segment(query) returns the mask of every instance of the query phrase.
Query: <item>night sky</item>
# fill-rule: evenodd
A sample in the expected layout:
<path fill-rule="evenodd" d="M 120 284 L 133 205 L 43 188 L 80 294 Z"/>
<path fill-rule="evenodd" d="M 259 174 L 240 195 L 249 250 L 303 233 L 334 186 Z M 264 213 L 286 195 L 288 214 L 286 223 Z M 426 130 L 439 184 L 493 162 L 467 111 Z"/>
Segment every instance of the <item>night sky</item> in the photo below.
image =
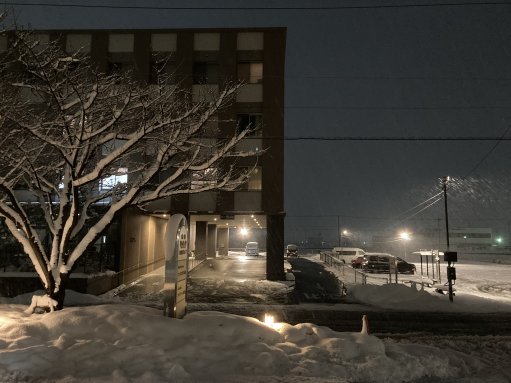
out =
<path fill-rule="evenodd" d="M 365 239 L 376 233 L 416 225 L 437 225 L 436 219 L 443 216 L 442 201 L 409 220 L 415 211 L 407 211 L 440 191 L 440 178 L 446 174 L 455 178 L 449 201 L 453 226 L 493 227 L 506 235 L 511 217 L 509 190 L 511 185 L 511 141 L 371 141 L 362 138 L 465 137 L 511 137 L 511 54 L 511 4 L 493 5 L 426 6 L 439 1 L 326 1 L 220 2 L 121 1 L 99 2 L 81 0 L 52 3 L 151 6 L 213 6 L 304 7 L 300 9 L 238 10 L 113 9 L 65 7 L 17 6 L 14 12 L 20 24 L 28 24 L 37 29 L 109 28 L 114 29 L 203 27 L 287 27 L 285 123 L 285 178 L 286 240 L 297 240 L 320 233 L 336 236 L 337 222 Z M 328 8 L 334 6 L 365 6 L 377 3 L 376 8 Z M 467 4 L 454 0 L 448 3 Z M 312 6 L 326 9 L 305 9 Z"/>

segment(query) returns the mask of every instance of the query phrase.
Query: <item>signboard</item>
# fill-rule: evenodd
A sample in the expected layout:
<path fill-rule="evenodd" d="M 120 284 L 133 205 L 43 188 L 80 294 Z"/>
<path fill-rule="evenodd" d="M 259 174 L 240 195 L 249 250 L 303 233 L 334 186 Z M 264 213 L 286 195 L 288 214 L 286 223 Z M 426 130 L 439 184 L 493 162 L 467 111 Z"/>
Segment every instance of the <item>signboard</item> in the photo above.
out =
<path fill-rule="evenodd" d="M 164 294 L 164 315 L 177 318 L 183 318 L 186 312 L 186 292 L 188 265 L 188 228 L 186 219 L 182 214 L 177 214 L 171 216 L 166 226 L 165 233 L 165 271 Z"/>

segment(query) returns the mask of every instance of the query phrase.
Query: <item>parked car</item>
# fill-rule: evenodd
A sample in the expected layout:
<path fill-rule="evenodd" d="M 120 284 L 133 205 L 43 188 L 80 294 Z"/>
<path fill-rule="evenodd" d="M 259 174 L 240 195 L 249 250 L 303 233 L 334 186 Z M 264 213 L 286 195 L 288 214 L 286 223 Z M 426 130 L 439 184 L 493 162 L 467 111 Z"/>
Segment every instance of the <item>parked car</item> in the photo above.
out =
<path fill-rule="evenodd" d="M 288 244 L 286 247 L 286 257 L 297 257 L 298 255 L 298 249 L 297 245 L 292 244 Z"/>
<path fill-rule="evenodd" d="M 258 242 L 249 242 L 246 244 L 245 251 L 245 255 L 248 256 L 258 256 L 259 254 Z"/>
<path fill-rule="evenodd" d="M 400 273 L 414 274 L 416 270 L 415 265 L 409 263 L 398 257 L 385 253 L 366 253 L 366 257 L 367 261 L 362 267 L 364 271 L 369 272 L 389 272 L 391 262 L 396 262 L 397 271 Z"/>
<path fill-rule="evenodd" d="M 367 262 L 367 258 L 364 256 L 359 256 L 351 261 L 351 264 L 353 268 L 364 268 Z"/>

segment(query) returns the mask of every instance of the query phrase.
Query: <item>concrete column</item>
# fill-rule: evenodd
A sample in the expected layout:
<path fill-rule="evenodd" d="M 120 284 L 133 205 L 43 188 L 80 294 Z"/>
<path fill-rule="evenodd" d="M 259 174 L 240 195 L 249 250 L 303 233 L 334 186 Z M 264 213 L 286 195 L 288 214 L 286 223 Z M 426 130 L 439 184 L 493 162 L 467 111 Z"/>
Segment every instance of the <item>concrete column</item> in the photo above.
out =
<path fill-rule="evenodd" d="M 215 224 L 208 224 L 207 227 L 207 256 L 210 257 L 216 257 L 217 241 L 217 225 Z"/>
<path fill-rule="evenodd" d="M 195 251 L 195 255 L 197 259 L 205 259 L 207 255 L 207 246 L 208 226 L 206 221 L 198 221 L 196 222 Z"/>
<path fill-rule="evenodd" d="M 217 231 L 217 238 L 219 254 L 221 256 L 228 256 L 229 244 L 229 233 L 228 228 L 218 228 Z"/>
<path fill-rule="evenodd" d="M 267 251 L 266 272 L 268 280 L 285 280 L 284 263 L 284 214 L 268 214 L 267 217 L 267 244 L 266 242 Z"/>

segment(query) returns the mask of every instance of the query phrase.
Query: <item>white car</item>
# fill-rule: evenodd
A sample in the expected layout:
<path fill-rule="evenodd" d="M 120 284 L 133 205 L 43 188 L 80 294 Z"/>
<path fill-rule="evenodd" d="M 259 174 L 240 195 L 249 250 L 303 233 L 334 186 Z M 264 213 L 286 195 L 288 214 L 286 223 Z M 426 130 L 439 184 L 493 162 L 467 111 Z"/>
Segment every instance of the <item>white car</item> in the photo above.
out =
<path fill-rule="evenodd" d="M 248 256 L 258 256 L 259 254 L 258 242 L 249 242 L 246 244 L 245 251 L 245 255 Z"/>

